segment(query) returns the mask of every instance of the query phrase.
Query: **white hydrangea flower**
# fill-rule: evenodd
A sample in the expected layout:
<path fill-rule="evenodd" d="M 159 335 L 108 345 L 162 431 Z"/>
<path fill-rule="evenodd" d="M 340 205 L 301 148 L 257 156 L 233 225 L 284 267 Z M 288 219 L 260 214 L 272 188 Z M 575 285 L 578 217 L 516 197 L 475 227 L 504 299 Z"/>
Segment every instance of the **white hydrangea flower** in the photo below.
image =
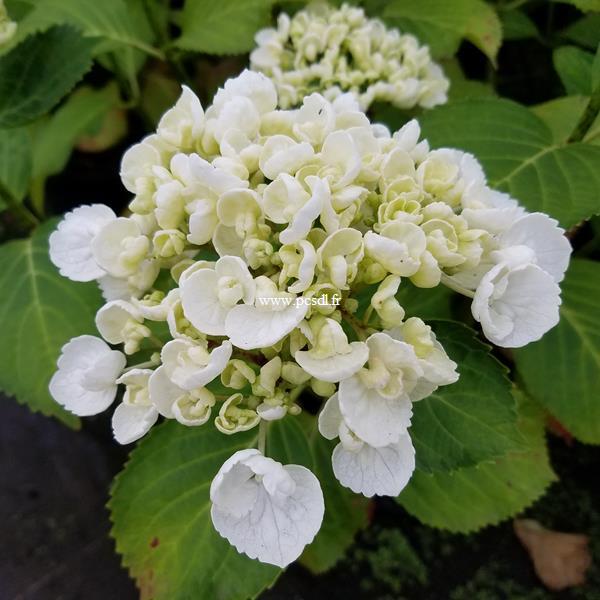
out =
<path fill-rule="evenodd" d="M 232 256 L 226 256 L 219 259 L 213 269 L 207 268 L 197 270 L 184 281 L 181 286 L 181 299 L 185 316 L 197 329 L 203 333 L 211 335 L 226 335 L 226 319 L 232 309 L 238 302 L 242 301 L 246 304 L 251 304 L 255 297 L 256 285 L 246 265 L 240 258 Z"/>
<path fill-rule="evenodd" d="M 262 455 L 258 450 L 248 449 L 237 452 L 225 462 L 213 480 L 210 490 L 212 520 L 216 530 L 241 552 L 262 562 L 284 567 L 298 558 L 307 544 L 311 542 L 320 528 L 324 513 L 323 495 L 317 478 L 306 468 L 298 465 L 284 465 Z"/>
<path fill-rule="evenodd" d="M 111 405 L 115 398 L 117 391 L 117 379 L 125 367 L 126 363 L 126 358 L 121 352 L 113 350 L 102 340 L 96 337 L 88 335 L 84 335 L 72 339 L 62 347 L 61 354 L 57 363 L 58 369 L 50 381 L 49 388 L 52 397 L 67 410 L 78 416 L 91 416 L 104 411 Z"/>
<path fill-rule="evenodd" d="M 398 326 L 387 332 L 392 338 L 409 343 L 414 349 L 423 373 L 410 395 L 413 402 L 426 398 L 440 386 L 449 385 L 456 382 L 459 378 L 457 370 L 457 364 L 449 358 L 443 347 L 437 339 L 432 329 L 417 317 L 411 317 Z"/>
<path fill-rule="evenodd" d="M 446 102 L 449 83 L 439 65 L 431 61 L 428 47 L 420 45 L 414 36 L 399 33 L 396 29 L 388 30 L 380 20 L 367 18 L 363 10 L 344 4 L 340 7 L 330 7 L 322 3 L 314 3 L 290 17 L 283 12 L 279 16 L 276 28 L 263 29 L 255 35 L 256 46 L 250 57 L 252 69 L 263 72 L 271 78 L 277 87 L 280 105 L 285 108 L 301 104 L 303 98 L 316 90 L 332 101 L 350 91 L 365 111 L 375 101 L 385 101 L 406 109 L 419 105 L 427 109 Z"/>
<path fill-rule="evenodd" d="M 349 342 L 340 324 L 332 319 L 326 317 L 315 332 L 311 350 L 298 351 L 294 355 L 295 361 L 307 372 L 317 378 L 327 382 L 338 382 L 353 375 L 364 365 L 368 358 L 369 352 L 367 344 L 363 342 Z"/>
<path fill-rule="evenodd" d="M 495 344 L 502 347 L 521 347 L 540 338 L 559 322 L 560 289 L 552 276 L 537 266 L 529 262 L 530 254 L 526 253 L 523 261 L 514 260 L 497 264 L 484 275 L 475 292 L 472 307 L 472 312 L 475 319 L 480 322 L 486 337 Z"/>
<path fill-rule="evenodd" d="M 104 205 L 95 204 L 88 206 L 81 206 L 66 214 L 54 232 L 50 235 L 49 242 L 50 259 L 59 269 L 60 274 L 74 281 L 90 281 L 101 278 L 107 274 L 106 270 L 99 265 L 92 251 L 92 242 L 105 225 L 115 220 L 116 216 L 110 208 Z"/>
<path fill-rule="evenodd" d="M 143 261 L 147 258 L 150 248 L 150 241 L 147 236 L 143 234 L 138 223 L 132 218 L 119 217 L 106 223 L 97 233 L 91 242 L 92 255 L 98 264 L 112 277 L 123 278 L 135 274 Z"/>
<path fill-rule="evenodd" d="M 121 444 L 130 444 L 144 436 L 158 419 L 159 412 L 150 399 L 148 384 L 152 369 L 132 368 L 126 372 L 118 379 L 117 383 L 124 384 L 126 388 L 122 402 L 118 405 L 113 414 L 112 419 L 113 434 L 117 442 Z"/>
<path fill-rule="evenodd" d="M 365 234 L 364 240 L 366 254 L 381 265 L 392 274 L 409 277 L 416 274 L 421 266 L 421 259 L 426 251 L 426 237 L 422 229 L 413 223 L 400 221 L 386 224 L 379 235 L 370 231 Z"/>
<path fill-rule="evenodd" d="M 404 488 L 410 479 L 415 468 L 415 452 L 408 432 L 401 434 L 396 442 L 383 446 L 372 446 L 362 440 L 350 429 L 345 421 L 339 406 L 338 394 L 336 392 L 327 402 L 319 415 L 318 424 L 320 433 L 327 439 L 331 440 L 339 437 L 340 442 L 333 451 L 332 462 L 334 474 L 340 483 L 355 492 L 371 498 L 373 495 L 397 497 Z"/>
<path fill-rule="evenodd" d="M 99 309 L 96 315 L 95 322 L 97 328 L 102 337 L 108 342 L 112 344 L 124 343 L 124 350 L 126 354 L 133 354 L 139 349 L 139 345 L 142 339 L 150 336 L 150 331 L 143 323 L 143 318 L 141 312 L 132 304 L 123 300 L 115 300 L 107 303 Z"/>
<path fill-rule="evenodd" d="M 158 134 L 170 144 L 183 150 L 195 150 L 196 144 L 200 142 L 204 123 L 204 112 L 199 99 L 189 87 L 182 85 L 182 93 L 175 106 L 166 112 L 159 121 L 157 130 Z"/>
<path fill-rule="evenodd" d="M 560 228 L 557 221 L 542 213 L 537 212 L 525 215 L 514 221 L 505 231 L 500 234 L 498 241 L 501 250 L 513 247 L 524 246 L 532 250 L 534 254 L 533 262 L 543 270 L 550 274 L 557 283 L 561 282 L 568 266 L 572 249 L 568 239 L 564 236 L 564 229 Z"/>
<path fill-rule="evenodd" d="M 275 344 L 295 329 L 304 318 L 308 310 L 308 304 L 301 302 L 296 302 L 296 296 L 287 292 L 281 292 L 271 280 L 264 276 L 260 276 L 255 280 L 256 286 L 256 292 L 254 304 L 243 304 L 234 306 L 229 310 L 225 322 L 225 332 L 235 347 L 247 350 L 259 348 L 267 348 Z"/>
<path fill-rule="evenodd" d="M 345 421 L 355 434 L 370 445 L 378 447 L 396 443 L 409 426 L 412 415 L 412 403 L 411 394 L 423 372 L 412 345 L 396 340 L 386 333 L 378 332 L 370 336 L 366 342 L 369 349 L 368 365 L 355 375 L 341 381 L 339 387 L 339 405 Z"/>
<path fill-rule="evenodd" d="M 216 401 L 212 392 L 204 387 L 198 387 L 192 390 L 186 390 L 178 386 L 170 378 L 164 365 L 160 366 L 150 375 L 148 386 L 150 400 L 157 410 L 159 414 L 166 418 L 173 419 L 186 426 L 199 426 L 205 424 L 211 416 L 211 410 Z"/>
<path fill-rule="evenodd" d="M 170 340 L 162 349 L 161 354 L 162 364 L 169 378 L 182 389 L 190 391 L 205 385 L 220 375 L 225 368 L 232 354 L 232 344 L 228 341 L 224 341 L 221 346 L 216 347 L 211 351 L 203 344 L 181 339 Z"/>
<path fill-rule="evenodd" d="M 386 127 L 371 124 L 352 89 L 355 68 L 367 72 L 394 47 L 401 50 L 388 77 L 359 89 L 360 103 L 398 95 L 398 102 L 432 104 L 437 92 L 418 73 L 439 74 L 413 38 L 386 31 L 381 23 L 366 21 L 362 10 L 346 8 L 280 21 L 278 29 L 260 35 L 266 51 L 256 55 L 267 65 L 293 37 L 298 69 L 311 78 L 328 76 L 314 66 L 334 38 L 343 56 L 352 56 L 325 94 L 314 93 L 302 100 L 297 87 L 279 83 L 279 104 L 295 103 L 299 110 L 280 110 L 275 84 L 262 74 L 247 71 L 226 83 L 205 113 L 193 92 L 186 88 L 154 133 L 124 154 L 121 173 L 125 187 L 134 195 L 126 218 L 98 206 L 82 207 L 68 214 L 51 238 L 51 257 L 64 275 L 81 280 L 97 279 L 107 303 L 96 314 L 98 332 L 130 356 L 144 347 L 144 359 L 123 372 L 126 358 L 97 338 L 83 336 L 66 345 L 50 388 L 57 401 L 77 414 L 93 414 L 108 407 L 122 383 L 125 393 L 112 418 L 116 440 L 130 444 L 145 434 L 159 416 L 190 426 L 213 426 L 226 436 L 258 428 L 259 448 L 269 447 L 265 440 L 269 422 L 299 414 L 305 387 L 328 401 L 319 419 L 323 435 L 340 439 L 331 461 L 340 483 L 364 495 L 397 495 L 409 480 L 416 460 L 409 434 L 413 403 L 456 381 L 460 368 L 447 354 L 430 327 L 417 317 L 406 318 L 397 292 L 404 276 L 419 288 L 443 284 L 473 299 L 472 310 L 490 341 L 505 346 L 518 346 L 538 338 L 558 321 L 559 289 L 571 249 L 556 221 L 540 213 L 527 214 L 513 199 L 488 187 L 483 170 L 473 155 L 449 148 L 431 151 L 415 120 L 392 134 Z M 213 515 L 217 529 L 240 550 L 273 564 L 287 565 L 315 535 L 322 517 L 322 495 L 313 475 L 301 467 L 282 466 L 254 450 L 245 450 L 228 461 L 212 485 Z M 338 15 L 332 24 L 322 14 Z M 329 68 L 331 56 L 318 67 Z"/>

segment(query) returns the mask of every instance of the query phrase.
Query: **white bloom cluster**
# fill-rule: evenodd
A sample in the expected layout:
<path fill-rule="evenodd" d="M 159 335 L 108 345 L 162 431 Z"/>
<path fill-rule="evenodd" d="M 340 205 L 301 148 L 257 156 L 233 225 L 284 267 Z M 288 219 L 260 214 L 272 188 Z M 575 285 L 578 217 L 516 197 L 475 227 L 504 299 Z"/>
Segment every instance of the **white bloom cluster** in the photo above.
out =
<path fill-rule="evenodd" d="M 409 430 L 413 404 L 458 379 L 457 367 L 421 318 L 407 318 L 396 296 L 402 277 L 423 288 L 444 283 L 473 297 L 473 312 L 490 340 L 512 347 L 538 338 L 558 320 L 559 282 L 567 265 L 570 246 L 553 220 L 540 213 L 528 214 L 507 196 L 491 191 L 475 157 L 453 149 L 430 150 L 414 120 L 392 135 L 385 126 L 371 124 L 350 94 L 331 102 L 315 92 L 296 110 L 278 110 L 275 85 L 262 74 L 246 71 L 220 89 L 206 113 L 194 93 L 186 87 L 176 105 L 163 116 L 156 132 L 128 150 L 122 161 L 122 180 L 133 196 L 128 217 L 117 217 L 107 206 L 83 206 L 66 215 L 50 239 L 50 256 L 63 275 L 77 281 L 99 280 L 107 302 L 97 313 L 96 325 L 103 339 L 84 335 L 66 343 L 50 386 L 53 397 L 67 409 L 81 416 L 102 412 L 114 401 L 120 384 L 125 390 L 112 418 L 116 441 L 129 444 L 144 435 L 160 416 L 197 427 L 211 420 L 221 433 L 232 434 L 258 427 L 259 450 L 240 451 L 224 464 L 210 487 L 215 528 L 242 552 L 263 561 L 284 566 L 295 559 L 319 529 L 323 513 L 323 497 L 315 476 L 299 465 L 284 466 L 262 455 L 268 423 L 301 411 L 297 401 L 303 389 L 328 399 L 318 421 L 323 437 L 340 439 L 332 458 L 334 472 L 341 484 L 365 495 L 399 495 L 416 466 Z M 125 369 L 128 354 L 143 360 Z M 124 354 L 108 346 L 122 344 Z"/>
<path fill-rule="evenodd" d="M 269 28 L 259 31 L 255 39 L 258 47 L 250 55 L 251 69 L 265 73 L 273 80 L 278 90 L 280 107 L 287 108 L 300 105 L 307 94 L 320 92 L 329 100 L 333 100 L 345 92 L 353 93 L 364 111 L 375 101 L 387 102 L 405 110 L 417 106 L 429 108 L 446 102 L 449 83 L 439 65 L 432 61 L 428 47 L 420 44 L 414 36 L 388 28 L 378 19 L 369 19 L 362 9 L 344 4 L 339 9 L 317 1 L 290 18 L 285 12 L 279 15 L 277 28 Z"/>

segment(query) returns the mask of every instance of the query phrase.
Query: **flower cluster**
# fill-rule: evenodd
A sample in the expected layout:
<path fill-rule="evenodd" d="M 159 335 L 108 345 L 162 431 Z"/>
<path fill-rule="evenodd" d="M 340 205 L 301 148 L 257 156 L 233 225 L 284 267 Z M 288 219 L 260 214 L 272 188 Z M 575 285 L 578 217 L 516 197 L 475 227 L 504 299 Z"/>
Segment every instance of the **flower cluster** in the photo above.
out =
<path fill-rule="evenodd" d="M 431 60 L 428 47 L 421 45 L 413 35 L 399 33 L 396 29 L 387 29 L 379 19 L 368 19 L 361 8 L 345 5 L 335 8 L 323 3 L 316 3 L 296 13 L 291 19 L 285 12 L 280 14 L 276 28 L 262 29 L 256 36 L 257 47 L 251 54 L 251 68 L 267 75 L 273 80 L 278 90 L 280 107 L 285 108 L 300 105 L 307 94 L 320 91 L 328 100 L 333 100 L 345 92 L 352 92 L 358 100 L 360 107 L 366 111 L 374 101 L 388 102 L 400 108 L 407 109 L 417 106 L 429 108 L 446 102 L 449 83 L 440 67 Z"/>
<path fill-rule="evenodd" d="M 160 416 L 198 427 L 212 420 L 219 431 L 228 435 L 258 427 L 259 449 L 239 451 L 224 464 L 210 487 L 214 527 L 241 551 L 262 561 L 285 566 L 297 557 L 318 531 L 323 514 L 323 496 L 315 476 L 297 464 L 284 466 L 263 455 L 268 422 L 299 414 L 302 391 L 327 399 L 319 418 L 319 430 L 327 439 L 340 438 L 332 458 L 334 472 L 341 484 L 367 496 L 400 494 L 416 467 L 409 430 L 413 404 L 458 379 L 457 365 L 449 358 L 429 326 L 417 317 L 407 318 L 396 296 L 403 278 L 422 288 L 443 283 L 473 297 L 473 314 L 489 339 L 504 346 L 517 346 L 538 338 L 558 321 L 559 280 L 568 262 L 570 246 L 553 220 L 540 213 L 527 214 L 514 200 L 487 187 L 484 174 L 474 156 L 452 149 L 430 150 L 414 120 L 392 135 L 385 126 L 371 124 L 351 94 L 330 101 L 316 93 L 306 97 L 298 110 L 280 110 L 275 85 L 263 74 L 246 71 L 219 90 L 206 113 L 194 93 L 186 87 L 176 105 L 163 116 L 156 132 L 128 150 L 122 160 L 123 185 L 134 195 L 128 217 L 118 217 L 105 205 L 83 206 L 66 215 L 50 239 L 50 256 L 63 275 L 77 281 L 98 280 L 107 302 L 97 313 L 96 324 L 102 338 L 81 335 L 65 345 L 49 388 L 54 398 L 67 409 L 81 416 L 102 412 L 113 402 L 121 385 L 125 392 L 112 417 L 116 440 L 130 444 L 144 435 Z M 123 353 L 107 345 L 122 345 Z"/>

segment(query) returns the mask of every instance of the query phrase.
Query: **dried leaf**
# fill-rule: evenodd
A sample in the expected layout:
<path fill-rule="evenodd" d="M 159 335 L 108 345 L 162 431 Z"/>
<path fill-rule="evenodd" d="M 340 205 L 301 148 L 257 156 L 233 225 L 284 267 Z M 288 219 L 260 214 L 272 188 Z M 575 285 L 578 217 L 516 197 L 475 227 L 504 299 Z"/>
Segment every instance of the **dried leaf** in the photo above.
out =
<path fill-rule="evenodd" d="M 533 562 L 536 573 L 545 586 L 552 590 L 557 591 L 572 587 L 581 585 L 585 583 L 585 574 L 592 562 L 588 546 L 590 538 L 581 534 L 571 534 L 558 532 L 546 529 L 534 520 L 515 520 L 514 525 L 515 533 L 528 552 Z"/>

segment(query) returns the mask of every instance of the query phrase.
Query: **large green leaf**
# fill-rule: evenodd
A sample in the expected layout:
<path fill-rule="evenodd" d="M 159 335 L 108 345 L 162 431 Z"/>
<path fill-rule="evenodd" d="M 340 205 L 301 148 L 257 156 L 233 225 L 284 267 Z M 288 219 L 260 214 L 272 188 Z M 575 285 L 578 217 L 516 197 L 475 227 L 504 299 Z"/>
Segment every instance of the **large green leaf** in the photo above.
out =
<path fill-rule="evenodd" d="M 541 340 L 515 351 L 515 359 L 519 376 L 524 382 L 529 393 L 552 412 L 557 419 L 574 435 L 583 442 L 600 444 L 600 312 L 597 307 L 600 294 L 600 264 L 586 260 L 576 259 L 571 263 L 565 279 L 561 284 L 562 294 L 561 319 L 559 325 L 546 334 Z"/>
<path fill-rule="evenodd" d="M 240 554 L 214 530 L 210 515 L 209 487 L 212 480 L 225 460 L 238 450 L 256 445 L 257 430 L 229 436 L 222 434 L 210 423 L 200 427 L 184 427 L 173 420 L 155 428 L 137 446 L 124 469 L 118 476 L 113 487 L 109 504 L 117 550 L 123 556 L 123 562 L 137 582 L 143 599 L 164 600 L 190 600 L 194 599 L 241 600 L 256 596 L 275 581 L 280 572 L 278 568 L 260 563 Z"/>
<path fill-rule="evenodd" d="M 0 210 L 8 199 L 2 197 L 6 193 L 12 201 L 19 202 L 25 197 L 31 176 L 32 167 L 31 144 L 29 133 L 25 127 L 0 130 Z"/>
<path fill-rule="evenodd" d="M 420 318 L 426 321 L 434 319 L 452 319 L 453 313 L 452 309 L 454 302 L 459 299 L 454 292 L 445 286 L 441 285 L 434 288 L 426 289 L 417 287 L 411 284 L 408 279 L 403 279 L 396 297 L 406 313 L 407 318 L 415 316 Z"/>
<path fill-rule="evenodd" d="M 501 42 L 502 32 L 500 20 L 492 7 L 481 0 L 455 0 L 451 2 L 444 0 L 419 0 L 419 2 L 411 2 L 404 0 L 396 0 L 386 3 L 383 16 L 386 21 L 403 31 L 415 34 L 420 41 L 429 45 L 434 56 L 449 56 L 455 53 L 463 37 L 469 40 L 481 50 L 494 62 Z"/>
<path fill-rule="evenodd" d="M 369 499 L 353 493 L 338 482 L 333 473 L 331 461 L 332 452 L 338 441 L 329 441 L 322 437 L 318 431 L 316 418 L 309 415 L 301 415 L 301 420 L 304 427 L 304 434 L 308 440 L 313 458 L 313 469 L 320 482 L 323 491 L 325 503 L 325 514 L 322 526 L 314 541 L 305 550 L 299 561 L 314 573 L 321 573 L 333 567 L 344 555 L 358 531 L 367 525 L 368 517 Z"/>
<path fill-rule="evenodd" d="M 449 471 L 471 466 L 503 455 L 508 452 L 522 447 L 522 439 L 517 429 L 517 413 L 505 367 L 489 354 L 490 347 L 477 340 L 474 331 L 459 323 L 441 321 L 432 323 L 439 339 L 451 359 L 458 363 L 459 381 L 453 384 L 441 387 L 428 398 L 415 403 L 413 420 L 410 432 L 416 452 L 417 468 L 424 472 Z"/>
<path fill-rule="evenodd" d="M 487 462 L 452 472 L 428 474 L 417 471 L 398 499 L 401 505 L 424 524 L 456 532 L 468 533 L 487 525 L 495 524 L 516 514 L 528 507 L 543 494 L 556 477 L 552 470 L 547 450 L 542 417 L 538 408 L 532 402 L 521 400 L 520 407 L 520 430 L 528 445 L 523 451 L 510 453 L 492 462 Z"/>
<path fill-rule="evenodd" d="M 592 13 L 583 17 L 565 29 L 561 34 L 566 38 L 592 50 L 596 50 L 600 37 L 600 13 Z"/>
<path fill-rule="evenodd" d="M 557 143 L 547 125 L 528 109 L 512 101 L 496 99 L 478 99 L 454 103 L 427 112 L 420 119 L 424 136 L 428 138 L 434 147 L 456 147 L 472 152 L 483 164 L 491 186 L 508 192 L 531 211 L 543 211 L 558 219 L 564 227 L 569 227 L 600 212 L 598 193 L 600 186 L 600 147 L 582 143 L 563 145 Z"/>
<path fill-rule="evenodd" d="M 133 47 L 155 55 L 160 56 L 160 52 L 150 46 L 142 33 L 148 28 L 141 22 L 139 10 L 135 8 L 139 2 L 131 2 L 131 11 L 126 0 L 45 0 L 41 2 L 34 0 L 19 0 L 15 2 L 26 11 L 23 19 L 19 21 L 17 32 L 12 44 L 21 42 L 24 38 L 32 33 L 42 31 L 54 25 L 69 24 L 79 29 L 87 36 L 99 38 L 102 40 Z"/>
<path fill-rule="evenodd" d="M 95 132 L 108 112 L 118 104 L 119 100 L 118 91 L 114 85 L 110 85 L 100 90 L 96 90 L 86 87 L 79 89 L 45 122 L 40 124 L 35 132 L 33 148 L 33 178 L 44 178 L 62 171 L 66 164 L 78 138 L 85 134 L 90 134 Z"/>
<path fill-rule="evenodd" d="M 56 362 L 62 346 L 72 337 L 89 333 L 95 335 L 94 316 L 101 303 L 100 294 L 95 283 L 75 283 L 60 276 L 48 257 L 48 235 L 57 223 L 52 221 L 35 231 L 31 239 L 10 242 L 0 247 L 0 286 L 3 291 L 3 298 L 0 307 L 0 324 L 3 334 L 3 341 L 0 351 L 0 388 L 34 411 L 53 416 L 72 426 L 78 425 L 79 420 L 62 409 L 51 397 L 48 391 L 48 383 L 56 368 Z"/>
<path fill-rule="evenodd" d="M 555 144 L 565 144 L 572 133 L 579 119 L 589 102 L 589 98 L 584 96 L 574 95 L 576 96 L 566 96 L 551 100 L 530 108 L 548 127 L 551 130 Z"/>
<path fill-rule="evenodd" d="M 573 95 L 590 95 L 592 92 L 592 65 L 595 57 L 590 53 L 574 46 L 562 46 L 555 50 L 553 56 L 554 65 L 568 94 Z"/>
<path fill-rule="evenodd" d="M 252 49 L 254 45 L 254 36 L 257 31 L 269 24 L 270 9 L 272 4 L 271 0 L 245 0 L 241 2 L 237 0 L 186 0 L 181 18 L 182 33 L 175 43 L 181 49 L 219 55 L 224 54 L 242 54 Z"/>
<path fill-rule="evenodd" d="M 506 40 L 517 40 L 531 38 L 537 38 L 539 35 L 537 27 L 530 17 L 520 10 L 514 9 L 512 10 L 503 10 L 500 14 L 502 25 L 503 38 Z"/>
<path fill-rule="evenodd" d="M 91 67 L 92 62 L 91 55 L 95 41 L 84 38 L 75 30 L 66 26 L 58 26 L 32 36 L 0 59 L 0 127 L 15 127 L 33 120 L 48 111 L 65 95 L 72 89 L 75 84 Z"/>

